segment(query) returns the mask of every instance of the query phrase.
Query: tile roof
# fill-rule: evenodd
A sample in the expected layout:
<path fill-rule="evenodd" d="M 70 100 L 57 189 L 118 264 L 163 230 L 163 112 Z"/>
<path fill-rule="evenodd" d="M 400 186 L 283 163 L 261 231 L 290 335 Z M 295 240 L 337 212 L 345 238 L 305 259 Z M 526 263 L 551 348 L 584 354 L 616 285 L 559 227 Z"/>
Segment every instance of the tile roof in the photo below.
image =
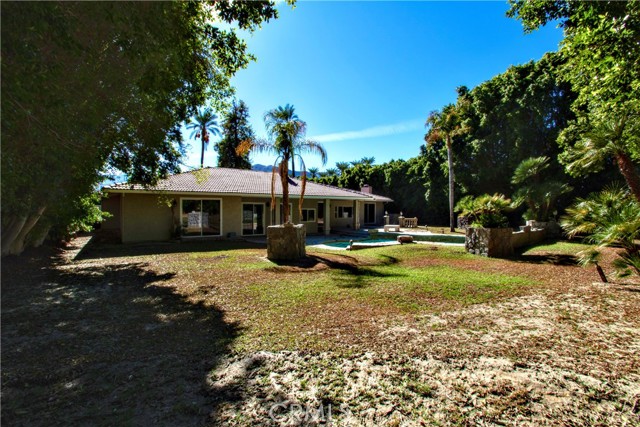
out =
<path fill-rule="evenodd" d="M 213 168 L 209 167 L 198 171 L 192 171 L 173 175 L 159 181 L 156 186 L 148 187 L 138 184 L 131 184 L 123 183 L 104 187 L 104 191 L 117 192 L 158 191 L 177 193 L 201 193 L 221 195 L 228 194 L 257 195 L 271 195 L 271 184 L 272 176 L 271 172 L 223 168 Z M 367 200 L 386 202 L 394 201 L 386 197 L 307 181 L 305 191 L 305 197 L 314 198 L 333 198 Z M 301 183 L 299 179 L 289 178 L 289 195 L 295 197 L 300 195 Z M 280 180 L 276 178 L 275 194 L 282 196 L 282 188 Z"/>

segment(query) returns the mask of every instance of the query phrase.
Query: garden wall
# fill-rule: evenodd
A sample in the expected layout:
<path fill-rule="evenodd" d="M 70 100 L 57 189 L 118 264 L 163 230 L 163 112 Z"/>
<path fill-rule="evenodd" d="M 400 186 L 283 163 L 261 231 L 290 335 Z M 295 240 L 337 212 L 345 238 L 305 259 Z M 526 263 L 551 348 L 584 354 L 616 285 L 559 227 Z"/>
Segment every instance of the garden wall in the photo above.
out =
<path fill-rule="evenodd" d="M 465 247 L 466 251 L 473 254 L 490 257 L 502 258 L 512 256 L 517 248 L 529 246 L 537 244 L 543 241 L 547 238 L 547 230 L 543 229 L 532 229 L 531 226 L 523 226 L 520 231 L 515 232 L 510 228 L 467 228 L 466 232 Z"/>

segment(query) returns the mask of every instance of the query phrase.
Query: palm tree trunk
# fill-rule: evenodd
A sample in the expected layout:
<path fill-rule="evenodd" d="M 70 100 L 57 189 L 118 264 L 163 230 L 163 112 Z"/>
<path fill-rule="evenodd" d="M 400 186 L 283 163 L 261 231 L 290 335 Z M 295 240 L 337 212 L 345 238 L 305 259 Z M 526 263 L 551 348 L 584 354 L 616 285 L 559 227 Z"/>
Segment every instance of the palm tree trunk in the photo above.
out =
<path fill-rule="evenodd" d="M 201 157 L 201 170 L 204 166 L 204 155 L 205 147 L 204 136 L 202 139 Z"/>
<path fill-rule="evenodd" d="M 287 223 L 291 222 L 290 219 L 289 203 L 288 172 L 288 158 L 282 161 L 280 168 L 280 174 L 282 186 L 283 196 L 283 223 Z"/>
<path fill-rule="evenodd" d="M 640 202 L 640 177 L 634 164 L 630 157 L 626 153 L 619 151 L 615 155 L 620 171 L 624 177 L 626 182 L 635 198 Z"/>
<path fill-rule="evenodd" d="M 455 231 L 454 216 L 454 176 L 452 158 L 452 144 L 451 137 L 447 135 L 447 151 L 448 163 L 449 185 L 449 191 L 450 229 L 451 233 Z"/>
<path fill-rule="evenodd" d="M 295 160 L 293 157 L 291 160 L 291 175 L 294 179 L 295 177 Z"/>

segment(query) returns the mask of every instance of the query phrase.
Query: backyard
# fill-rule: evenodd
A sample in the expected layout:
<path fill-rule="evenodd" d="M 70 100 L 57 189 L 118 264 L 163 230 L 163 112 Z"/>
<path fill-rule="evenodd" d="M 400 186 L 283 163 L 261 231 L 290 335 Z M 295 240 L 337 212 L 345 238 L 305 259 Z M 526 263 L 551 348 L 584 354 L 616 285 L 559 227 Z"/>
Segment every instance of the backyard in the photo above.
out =
<path fill-rule="evenodd" d="M 600 284 L 594 271 L 576 266 L 573 256 L 583 245 L 561 242 L 535 247 L 508 261 L 466 255 L 462 248 L 430 245 L 405 245 L 349 252 L 309 249 L 306 261 L 293 265 L 277 265 L 266 260 L 264 247 L 240 242 L 178 243 L 103 246 L 88 243 L 89 237 L 76 239 L 65 251 L 42 250 L 2 261 L 2 421 L 12 425 L 311 425 L 329 418 L 336 425 L 638 425 L 640 413 L 640 286 L 636 283 Z"/>

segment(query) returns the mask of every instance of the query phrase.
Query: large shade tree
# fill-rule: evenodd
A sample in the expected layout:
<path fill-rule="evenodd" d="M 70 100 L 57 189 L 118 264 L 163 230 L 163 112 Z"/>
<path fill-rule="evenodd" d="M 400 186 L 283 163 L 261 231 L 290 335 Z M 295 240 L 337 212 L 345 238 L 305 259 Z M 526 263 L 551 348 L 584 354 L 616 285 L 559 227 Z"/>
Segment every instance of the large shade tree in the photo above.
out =
<path fill-rule="evenodd" d="M 640 201 L 640 177 L 637 170 L 640 160 L 640 145 L 638 135 L 640 112 L 640 1 L 608 1 L 588 2 L 564 0 L 510 0 L 511 6 L 508 15 L 521 20 L 526 31 L 530 32 L 550 22 L 559 21 L 564 33 L 559 49 L 565 63 L 559 69 L 559 76 L 570 84 L 578 96 L 572 106 L 576 118 L 562 133 L 560 140 L 566 153 L 562 158 L 571 174 L 589 174 L 601 168 L 607 158 L 613 159 L 635 198 Z"/>
<path fill-rule="evenodd" d="M 2 108 L 2 253 L 20 253 L 33 230 L 40 228 L 43 233 L 53 225 L 64 227 L 74 221 L 72 210 L 64 209 L 91 193 L 112 171 L 125 174 L 132 182 L 151 183 L 178 168 L 183 148 L 180 127 L 207 99 L 216 107 L 233 92 L 229 81 L 237 70 L 247 66 L 252 57 L 234 29 L 222 30 L 220 23 L 235 23 L 238 28 L 250 31 L 277 15 L 273 1 L 235 2 L 230 1 L 186 2 L 1 2 Z"/>
<path fill-rule="evenodd" d="M 204 168 L 204 154 L 209 143 L 211 135 L 215 136 L 220 135 L 220 130 L 218 126 L 217 116 L 210 107 L 206 107 L 199 110 L 193 117 L 191 122 L 186 125 L 187 129 L 192 130 L 190 137 L 197 139 L 199 138 L 201 142 L 201 149 L 200 168 Z"/>
<path fill-rule="evenodd" d="M 323 146 L 319 143 L 306 138 L 306 123 L 298 118 L 292 105 L 288 104 L 284 107 L 280 106 L 267 112 L 264 117 L 265 124 L 269 139 L 265 140 L 256 139 L 244 141 L 238 149 L 238 154 L 242 155 L 251 151 L 273 153 L 276 157 L 273 170 L 271 210 L 275 208 L 275 187 L 276 169 L 281 180 L 283 195 L 283 215 L 285 223 L 289 223 L 291 218 L 289 208 L 289 172 L 288 165 L 298 159 L 303 172 L 302 176 L 301 193 L 299 201 L 299 209 L 301 213 L 306 182 L 306 169 L 302 155 L 304 153 L 311 153 L 319 155 L 323 164 L 326 164 L 327 154 Z"/>

